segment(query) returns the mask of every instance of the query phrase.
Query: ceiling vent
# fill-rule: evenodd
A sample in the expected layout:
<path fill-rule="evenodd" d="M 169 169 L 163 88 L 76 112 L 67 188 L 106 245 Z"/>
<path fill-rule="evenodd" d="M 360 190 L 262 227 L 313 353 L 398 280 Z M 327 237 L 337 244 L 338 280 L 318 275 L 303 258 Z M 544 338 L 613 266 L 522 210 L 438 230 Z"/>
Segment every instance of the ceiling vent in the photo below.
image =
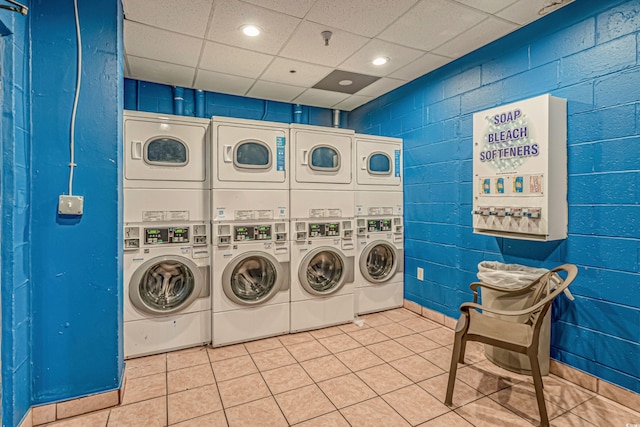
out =
<path fill-rule="evenodd" d="M 372 76 L 339 70 L 335 70 L 314 85 L 313 88 L 349 94 L 353 94 L 380 79 L 380 77 Z"/>

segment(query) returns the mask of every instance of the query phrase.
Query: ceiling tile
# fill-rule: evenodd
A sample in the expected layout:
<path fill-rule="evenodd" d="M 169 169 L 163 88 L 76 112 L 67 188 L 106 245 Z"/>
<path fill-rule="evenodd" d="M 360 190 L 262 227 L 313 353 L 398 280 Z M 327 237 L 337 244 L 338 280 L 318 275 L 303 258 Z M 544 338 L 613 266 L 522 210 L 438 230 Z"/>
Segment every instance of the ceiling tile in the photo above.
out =
<path fill-rule="evenodd" d="M 230 74 L 234 74 L 243 77 L 257 78 L 264 70 L 273 58 L 272 56 L 247 50 L 212 42 L 206 40 L 204 51 L 198 68 Z"/>
<path fill-rule="evenodd" d="M 198 60 L 203 40 L 162 30 L 145 25 L 125 20 L 124 23 L 124 45 L 126 54 L 193 67 L 197 65 Z"/>
<path fill-rule="evenodd" d="M 292 86 L 279 83 L 268 82 L 259 80 L 254 85 L 247 94 L 247 96 L 278 101 L 285 102 L 290 102 L 304 91 L 305 87 Z"/>
<path fill-rule="evenodd" d="M 305 16 L 311 8 L 313 4 L 316 0 L 298 0 L 294 1 L 288 0 L 244 0 L 247 2 L 286 14 L 301 18 Z"/>
<path fill-rule="evenodd" d="M 379 76 L 385 76 L 406 65 L 424 54 L 424 52 L 376 39 L 372 39 L 371 41 L 340 65 L 339 69 L 365 74 Z M 372 60 L 378 57 L 387 57 L 391 60 L 386 64 L 379 66 L 372 64 Z"/>
<path fill-rule="evenodd" d="M 377 0 L 373 2 L 369 0 L 342 0 L 338 2 L 334 0 L 318 0 L 305 19 L 318 23 L 368 37 L 373 37 L 378 34 L 409 9 L 418 0 Z"/>
<path fill-rule="evenodd" d="M 123 6 L 126 19 L 185 34 L 204 38 L 212 5 L 212 0 L 123 0 Z"/>
<path fill-rule="evenodd" d="M 434 53 L 452 57 L 460 57 L 494 41 L 518 28 L 515 24 L 491 17 L 476 26 L 468 30 L 457 37 L 434 50 Z"/>
<path fill-rule="evenodd" d="M 498 11 L 503 9 L 512 4 L 518 0 L 455 0 L 462 3 L 474 8 L 481 10 L 485 12 L 493 14 Z"/>
<path fill-rule="evenodd" d="M 193 80 L 195 72 L 194 68 L 163 62 L 127 55 L 127 62 L 129 66 L 129 73 L 125 77 L 176 86 L 192 87 Z"/>
<path fill-rule="evenodd" d="M 363 96 L 357 95 L 353 95 L 345 100 L 333 106 L 333 108 L 338 109 L 345 111 L 350 111 L 374 99 L 374 97 Z"/>
<path fill-rule="evenodd" d="M 328 27 L 320 24 L 304 21 L 298 28 L 293 36 L 281 51 L 280 56 L 289 58 L 327 66 L 335 67 L 362 47 L 368 40 L 367 38 Z M 327 47 L 320 33 L 326 30 L 334 32 Z"/>
<path fill-rule="evenodd" d="M 306 105 L 326 108 L 330 108 L 349 97 L 349 95 L 347 94 L 340 93 L 311 88 L 307 90 L 299 96 L 292 102 Z"/>
<path fill-rule="evenodd" d="M 364 88 L 356 94 L 359 95 L 376 97 L 393 90 L 401 86 L 406 83 L 406 81 L 388 78 L 381 78 L 381 79 Z"/>
<path fill-rule="evenodd" d="M 195 82 L 195 87 L 199 89 L 228 94 L 239 95 L 244 96 L 255 80 L 249 78 L 241 77 L 205 70 L 198 70 Z"/>
<path fill-rule="evenodd" d="M 411 47 L 424 50 L 431 50 L 470 28 L 487 17 L 485 13 L 478 11 L 448 0 L 422 0 L 417 5 L 399 19 L 386 30 L 378 36 L 378 38 Z"/>
<path fill-rule="evenodd" d="M 264 53 L 276 54 L 291 35 L 299 23 L 300 19 L 287 15 L 235 0 L 223 0 L 215 3 L 213 18 L 207 38 L 214 41 Z M 252 24 L 261 28 L 262 32 L 258 37 L 248 37 L 239 30 L 245 24 Z"/>
<path fill-rule="evenodd" d="M 311 87 L 331 72 L 332 68 L 319 65 L 302 62 L 284 58 L 277 57 L 267 68 L 260 79 L 275 82 L 299 86 Z M 291 73 L 290 70 L 295 70 L 295 73 Z"/>
<path fill-rule="evenodd" d="M 454 59 L 429 53 L 428 53 L 411 63 L 390 75 L 389 77 L 401 79 L 408 81 L 413 80 L 438 68 L 443 65 L 452 61 Z"/>
<path fill-rule="evenodd" d="M 527 24 L 541 17 L 538 13 L 549 1 L 547 0 L 520 0 L 495 15 L 521 25 Z M 548 13 L 554 11 L 565 5 L 570 3 L 573 0 L 565 1 L 567 2 L 563 5 L 559 5 L 548 9 Z"/>

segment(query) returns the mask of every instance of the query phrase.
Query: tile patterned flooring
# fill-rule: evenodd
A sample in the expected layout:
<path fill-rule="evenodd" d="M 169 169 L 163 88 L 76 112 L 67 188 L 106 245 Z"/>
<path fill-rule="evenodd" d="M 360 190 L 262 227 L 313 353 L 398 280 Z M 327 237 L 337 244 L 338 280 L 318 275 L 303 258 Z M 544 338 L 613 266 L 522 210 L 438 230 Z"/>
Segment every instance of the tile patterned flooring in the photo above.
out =
<path fill-rule="evenodd" d="M 349 324 L 265 339 L 215 349 L 202 347 L 129 360 L 126 364 L 127 383 L 122 403 L 116 407 L 48 424 L 56 427 L 197 426 L 303 426 L 307 427 L 374 426 L 538 426 L 539 420 L 531 378 L 504 370 L 487 361 L 478 343 L 468 343 L 467 363 L 459 367 L 452 409 L 443 404 L 454 332 L 405 309 L 397 309 L 360 317 L 365 325 Z M 640 425 L 640 414 L 551 374 L 543 379 L 551 426 L 617 426 Z"/>

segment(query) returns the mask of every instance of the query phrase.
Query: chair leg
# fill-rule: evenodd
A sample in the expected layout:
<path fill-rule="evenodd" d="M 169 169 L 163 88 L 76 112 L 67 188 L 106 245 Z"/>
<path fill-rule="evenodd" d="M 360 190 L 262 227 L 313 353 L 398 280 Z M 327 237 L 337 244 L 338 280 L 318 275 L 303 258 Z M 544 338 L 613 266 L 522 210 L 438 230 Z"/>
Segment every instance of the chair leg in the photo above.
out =
<path fill-rule="evenodd" d="M 544 398 L 543 385 L 537 354 L 528 354 L 530 362 L 537 402 L 539 410 L 540 416 L 540 427 L 549 427 L 549 422 Z"/>
<path fill-rule="evenodd" d="M 464 335 L 461 340 L 460 346 L 460 350 L 458 362 L 462 364 L 464 364 L 464 358 L 466 350 L 466 346 L 467 342 L 466 335 Z"/>
<path fill-rule="evenodd" d="M 457 365 L 459 360 L 464 358 L 464 350 L 465 352 L 467 321 L 464 315 L 457 322 L 454 340 L 454 345 L 451 360 L 447 389 L 445 399 L 445 404 L 451 407 L 457 370 Z"/>

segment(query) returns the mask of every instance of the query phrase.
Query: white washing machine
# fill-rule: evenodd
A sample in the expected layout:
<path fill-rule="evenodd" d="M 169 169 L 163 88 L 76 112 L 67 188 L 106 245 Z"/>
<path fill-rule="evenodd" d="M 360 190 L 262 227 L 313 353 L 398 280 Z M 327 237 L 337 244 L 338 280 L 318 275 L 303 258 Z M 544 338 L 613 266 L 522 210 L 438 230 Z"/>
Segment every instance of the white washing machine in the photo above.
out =
<path fill-rule="evenodd" d="M 354 218 L 354 183 L 352 153 L 354 130 L 306 125 L 292 124 L 290 129 L 293 172 L 290 184 L 291 219 L 318 218 Z"/>
<path fill-rule="evenodd" d="M 213 204 L 212 217 L 214 221 L 281 220 L 289 220 L 289 124 L 214 116 L 211 121 L 212 159 L 212 198 Z"/>
<path fill-rule="evenodd" d="M 287 222 L 266 222 L 218 223 L 214 224 L 214 241 L 212 254 L 215 270 L 212 283 L 213 315 L 211 319 L 212 325 L 212 342 L 214 347 L 289 333 L 289 303 L 290 293 L 289 266 L 290 258 Z"/>
<path fill-rule="evenodd" d="M 357 232 L 357 264 L 355 278 L 355 308 L 356 314 L 362 314 L 385 310 L 402 306 L 404 293 L 404 277 L 403 218 L 398 216 L 392 217 L 366 217 L 356 218 Z"/>
<path fill-rule="evenodd" d="M 210 258 L 208 240 L 209 224 L 203 223 L 167 224 L 154 223 L 150 224 L 126 224 L 124 235 L 124 358 L 130 358 L 211 343 L 211 321 Z"/>
<path fill-rule="evenodd" d="M 291 332 L 320 328 L 354 321 L 354 272 L 356 251 L 353 233 L 353 219 L 327 220 L 310 219 L 302 221 L 291 221 L 291 229 L 295 239 L 291 244 Z"/>
<path fill-rule="evenodd" d="M 402 151 L 403 139 L 395 138 L 356 134 L 354 148 L 354 169 L 356 174 L 355 193 L 355 216 L 403 216 Z"/>
<path fill-rule="evenodd" d="M 167 189 L 171 188 L 208 190 L 210 186 L 210 174 L 208 165 L 210 160 L 208 130 L 210 121 L 206 119 L 133 111 L 125 111 L 123 116 L 124 122 L 124 188 L 146 188 Z"/>

